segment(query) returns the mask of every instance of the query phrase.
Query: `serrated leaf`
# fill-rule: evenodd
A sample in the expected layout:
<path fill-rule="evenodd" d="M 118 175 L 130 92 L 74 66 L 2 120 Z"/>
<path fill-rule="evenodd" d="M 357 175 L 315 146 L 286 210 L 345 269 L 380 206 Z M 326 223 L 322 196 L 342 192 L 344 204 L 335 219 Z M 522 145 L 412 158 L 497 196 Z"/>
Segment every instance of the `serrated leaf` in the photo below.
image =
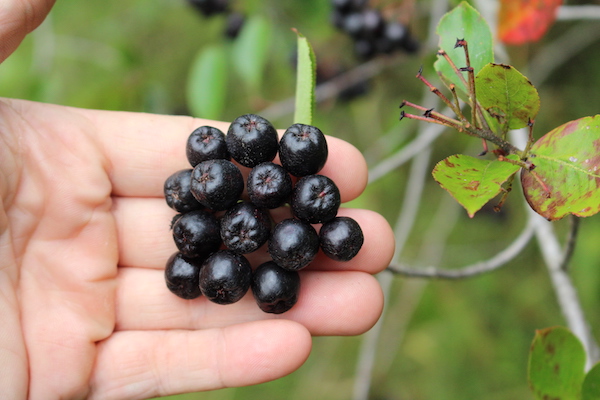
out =
<path fill-rule="evenodd" d="M 539 41 L 556 18 L 556 12 L 558 8 L 562 3 L 562 0 L 501 0 L 500 3 L 498 33 L 499 38 L 503 43 L 514 45 L 520 45 L 525 43 Z"/>
<path fill-rule="evenodd" d="M 294 123 L 299 123 L 311 125 L 315 106 L 316 65 L 316 58 L 313 50 L 309 42 L 303 35 L 296 31 L 297 35 L 297 77 L 295 99 L 295 106 Z"/>
<path fill-rule="evenodd" d="M 232 62 L 235 70 L 249 90 L 254 91 L 258 91 L 261 87 L 266 65 L 269 55 L 269 50 L 272 38 L 272 25 L 267 19 L 257 16 L 251 16 L 245 23 L 239 35 L 233 44 L 232 53 Z"/>
<path fill-rule="evenodd" d="M 186 88 L 187 100 L 188 106 L 194 116 L 211 119 L 219 119 L 222 115 L 225 104 L 227 89 L 227 55 L 224 47 L 220 46 L 211 46 L 200 51 L 192 63 Z"/>
<path fill-rule="evenodd" d="M 555 327 L 538 330 L 533 341 L 529 356 L 528 375 L 529 383 L 537 399 L 542 400 L 550 399 L 571 400 L 579 400 L 581 395 L 581 389 L 584 378 L 584 369 L 586 357 L 584 349 L 580 341 L 567 329 L 563 327 Z"/>
<path fill-rule="evenodd" d="M 463 39 L 467 40 L 471 65 L 476 75 L 486 64 L 494 61 L 492 34 L 488 25 L 478 12 L 470 4 L 463 2 L 441 18 L 436 31 L 440 38 L 439 47 L 446 52 L 458 68 L 466 67 L 466 60 L 463 48 L 455 48 L 456 40 Z M 439 73 L 446 84 L 453 83 L 462 93 L 468 93 L 468 89 L 447 61 L 443 57 L 439 57 L 434 64 L 435 70 Z M 468 73 L 464 72 L 465 80 Z"/>
<path fill-rule="evenodd" d="M 502 125 L 506 127 L 506 130 L 523 128 L 527 126 L 530 120 L 534 120 L 540 108 L 540 100 L 537 90 L 529 80 L 511 65 L 490 63 L 483 67 L 476 77 L 476 93 L 478 102 L 485 109 Z"/>
<path fill-rule="evenodd" d="M 586 375 L 582 386 L 582 393 L 581 400 L 596 400 L 600 399 L 600 364 L 596 364 Z"/>
<path fill-rule="evenodd" d="M 458 201 L 467 211 L 471 218 L 489 201 L 502 191 L 502 185 L 514 174 L 518 171 L 520 167 L 511 163 L 494 160 L 484 160 L 466 155 L 458 154 L 449 157 L 439 162 L 433 170 L 433 178 Z"/>
<path fill-rule="evenodd" d="M 552 130 L 541 138 L 531 147 L 530 160 L 536 167 L 530 172 L 522 171 L 521 182 L 527 202 L 539 214 L 550 220 L 558 220 L 569 214 L 584 217 L 594 215 L 600 211 L 600 114 L 593 117 L 586 117 L 569 122 Z"/>

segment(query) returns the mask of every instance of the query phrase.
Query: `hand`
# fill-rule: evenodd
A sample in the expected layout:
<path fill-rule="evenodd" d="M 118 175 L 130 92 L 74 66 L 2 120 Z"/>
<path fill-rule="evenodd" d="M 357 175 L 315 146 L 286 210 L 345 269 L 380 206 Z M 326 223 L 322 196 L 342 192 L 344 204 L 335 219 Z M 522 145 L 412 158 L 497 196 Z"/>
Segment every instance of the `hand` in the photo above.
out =
<path fill-rule="evenodd" d="M 162 196 L 163 181 L 173 172 L 188 167 L 185 155 L 185 140 L 195 127 L 213 124 L 226 132 L 227 124 L 182 117 L 78 109 L 16 100 L 4 100 L 0 102 L 0 311 L 0 397 L 14 399 L 134 399 L 260 383 L 278 378 L 296 370 L 307 358 L 311 345 L 310 335 L 354 335 L 367 331 L 379 318 L 383 302 L 381 289 L 372 275 L 387 266 L 393 254 L 393 236 L 387 221 L 372 211 L 341 208 L 340 214 L 354 217 L 364 230 L 365 242 L 357 257 L 348 263 L 334 262 L 322 256 L 301 273 L 302 287 L 299 302 L 287 313 L 277 316 L 261 312 L 250 294 L 234 305 L 215 305 L 204 298 L 188 301 L 177 298 L 166 289 L 163 272 L 166 259 L 176 250 L 168 227 L 175 212 L 168 208 Z M 347 143 L 329 136 L 330 157 L 322 172 L 338 183 L 344 203 L 360 195 L 366 184 L 366 165 L 360 153 Z"/>

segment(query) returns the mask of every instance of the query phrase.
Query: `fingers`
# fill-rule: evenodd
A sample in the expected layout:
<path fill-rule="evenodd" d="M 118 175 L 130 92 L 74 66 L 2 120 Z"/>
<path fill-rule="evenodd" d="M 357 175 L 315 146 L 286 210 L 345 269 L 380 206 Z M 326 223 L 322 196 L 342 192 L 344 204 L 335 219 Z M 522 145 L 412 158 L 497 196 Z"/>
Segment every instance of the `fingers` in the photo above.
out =
<path fill-rule="evenodd" d="M 298 301 L 291 310 L 279 315 L 268 314 L 261 311 L 256 304 L 250 292 L 237 303 L 225 306 L 212 303 L 203 297 L 193 300 L 183 300 L 168 291 L 164 282 L 164 272 L 159 270 L 132 268 L 121 268 L 119 275 L 119 289 L 117 293 L 117 330 L 205 329 L 225 327 L 241 322 L 281 318 L 295 321 L 306 327 L 312 335 L 354 335 L 363 333 L 374 325 L 381 313 L 383 305 L 383 298 L 380 286 L 374 277 L 365 273 L 353 271 L 301 271 L 301 289 Z"/>
<path fill-rule="evenodd" d="M 311 347 L 311 335 L 300 325 L 286 320 L 276 321 L 271 320 L 234 325 L 228 327 L 196 331 L 185 331 L 117 332 L 109 339 L 99 345 L 95 373 L 91 379 L 92 392 L 89 398 L 106 400 L 119 399 L 144 399 L 153 397 L 262 383 L 285 376 L 300 367 L 308 357 Z"/>
<path fill-rule="evenodd" d="M 16 0 L 5 0 L 0 7 L 0 62 L 7 58 L 18 46 L 26 35 L 37 27 L 41 23 L 48 13 L 55 0 L 32 0 L 28 1 Z"/>
<path fill-rule="evenodd" d="M 119 246 L 119 266 L 164 269 L 166 260 L 177 250 L 173 242 L 170 226 L 170 222 L 175 212 L 168 208 L 162 199 L 139 199 L 115 198 L 113 208 L 113 213 L 117 222 Z M 355 258 L 347 262 L 337 262 L 330 259 L 320 252 L 309 268 L 324 270 L 356 270 L 371 273 L 376 273 L 387 267 L 393 255 L 394 249 L 394 239 L 391 228 L 385 219 L 377 213 L 367 210 L 341 208 L 339 214 L 352 217 L 359 223 L 363 231 L 365 240 L 361 249 Z M 263 247 L 257 255 L 252 255 L 251 262 L 255 266 L 269 259 Z"/>
<path fill-rule="evenodd" d="M 212 125 L 226 132 L 230 124 L 180 116 L 168 116 L 137 113 L 84 110 L 80 110 L 87 118 L 91 119 L 111 164 L 110 173 L 114 188 L 113 193 L 118 196 L 139 197 L 157 197 L 163 195 L 163 185 L 166 178 L 178 170 L 190 167 L 185 156 L 185 146 L 187 138 L 194 129 L 203 125 Z M 328 136 L 329 158 L 321 173 L 333 179 L 339 187 L 344 202 L 357 197 L 364 189 L 367 182 L 367 169 L 365 160 L 355 147 L 340 139 Z"/>

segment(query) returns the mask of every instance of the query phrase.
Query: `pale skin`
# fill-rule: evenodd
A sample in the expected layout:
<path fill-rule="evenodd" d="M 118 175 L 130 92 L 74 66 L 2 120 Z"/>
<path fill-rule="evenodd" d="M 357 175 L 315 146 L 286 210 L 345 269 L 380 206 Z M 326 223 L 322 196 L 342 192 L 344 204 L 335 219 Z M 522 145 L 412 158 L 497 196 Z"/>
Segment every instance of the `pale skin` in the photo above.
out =
<path fill-rule="evenodd" d="M 228 124 L 185 117 L 88 110 L 10 99 L 0 99 L 0 322 L 0 397 L 14 399 L 142 399 L 165 395 L 263 383 L 286 375 L 299 368 L 309 355 L 312 335 L 355 335 L 367 331 L 379 318 L 383 304 L 381 289 L 372 275 L 387 266 L 393 254 L 394 240 L 389 224 L 374 211 L 344 208 L 339 213 L 357 219 L 365 234 L 365 244 L 355 259 L 345 263 L 331 261 L 322 255 L 301 274 L 302 288 L 299 301 L 290 312 L 277 316 L 260 312 L 250 293 L 238 303 L 227 306 L 214 305 L 203 298 L 190 301 L 179 299 L 166 289 L 163 273 L 166 260 L 175 250 L 168 225 L 175 212 L 167 207 L 161 192 L 164 180 L 173 172 L 188 167 L 185 157 L 185 141 L 192 130 L 201 125 L 212 125 L 226 131 Z M 7 0 L 0 5 L 0 61 L 9 56 L 23 37 L 41 22 L 53 3 L 49 1 Z M 367 170 L 363 157 L 352 145 L 329 136 L 330 156 L 322 172 L 337 182 L 345 202 L 357 197 L 366 188 Z"/>

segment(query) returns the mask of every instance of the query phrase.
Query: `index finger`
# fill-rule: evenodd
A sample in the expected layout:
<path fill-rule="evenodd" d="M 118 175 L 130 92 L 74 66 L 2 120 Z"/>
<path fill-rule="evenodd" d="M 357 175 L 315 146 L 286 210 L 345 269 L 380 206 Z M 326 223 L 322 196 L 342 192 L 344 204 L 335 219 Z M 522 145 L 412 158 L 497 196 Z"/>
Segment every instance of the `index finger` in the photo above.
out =
<path fill-rule="evenodd" d="M 166 178 L 176 171 L 190 167 L 185 154 L 186 140 L 193 130 L 200 126 L 207 125 L 216 127 L 226 133 L 229 123 L 182 116 L 173 116 L 126 112 L 87 110 L 80 110 L 94 122 L 100 142 L 109 161 L 110 169 L 109 173 L 113 186 L 113 195 L 131 197 L 163 197 L 163 185 Z M 367 181 L 367 167 L 363 156 L 354 146 L 340 139 L 328 136 L 329 157 L 320 174 L 329 176 L 339 187 L 343 202 L 349 201 L 357 197 L 365 188 Z"/>

